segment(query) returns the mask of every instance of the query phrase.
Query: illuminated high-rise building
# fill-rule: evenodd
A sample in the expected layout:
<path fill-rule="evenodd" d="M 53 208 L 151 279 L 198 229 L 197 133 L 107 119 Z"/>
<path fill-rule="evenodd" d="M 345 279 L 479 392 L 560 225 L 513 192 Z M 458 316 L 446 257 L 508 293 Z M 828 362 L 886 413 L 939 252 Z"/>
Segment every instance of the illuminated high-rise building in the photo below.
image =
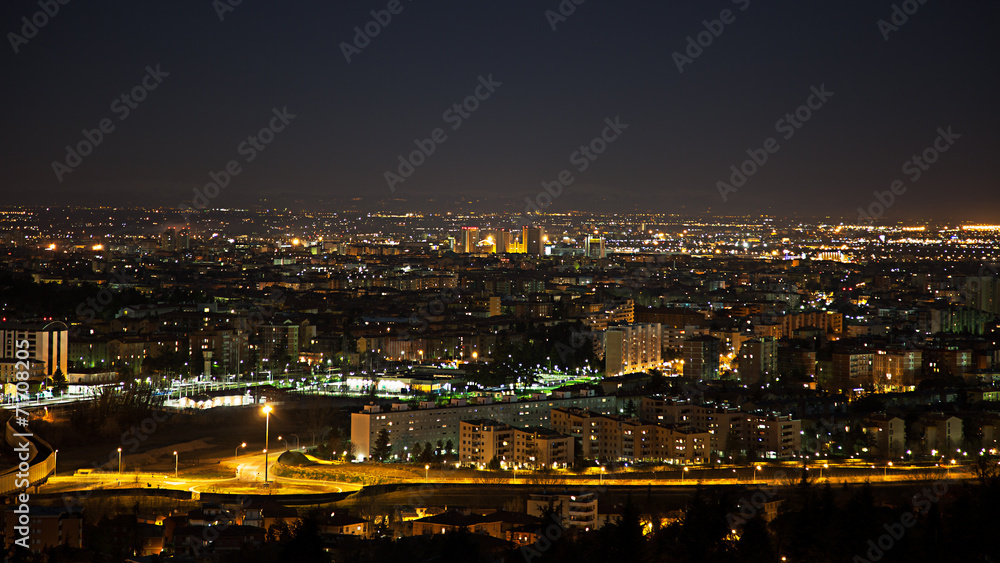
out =
<path fill-rule="evenodd" d="M 544 255 L 546 238 L 545 229 L 542 227 L 525 227 L 526 235 L 526 251 L 528 254 L 539 255 Z"/>
<path fill-rule="evenodd" d="M 592 258 L 605 258 L 606 254 L 605 241 L 604 237 L 598 236 L 592 236 L 588 235 L 584 241 L 584 251 L 586 256 Z"/>
<path fill-rule="evenodd" d="M 478 247 L 480 232 L 478 227 L 462 227 L 461 233 L 461 237 L 458 252 L 463 253 L 473 253 L 478 251 Z"/>

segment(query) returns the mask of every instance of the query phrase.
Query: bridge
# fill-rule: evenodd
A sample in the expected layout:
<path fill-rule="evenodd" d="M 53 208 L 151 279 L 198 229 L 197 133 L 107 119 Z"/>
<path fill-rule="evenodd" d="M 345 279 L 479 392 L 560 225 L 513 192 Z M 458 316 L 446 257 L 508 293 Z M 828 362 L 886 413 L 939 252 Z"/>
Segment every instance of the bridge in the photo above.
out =
<path fill-rule="evenodd" d="M 29 456 L 26 462 L 29 466 L 26 478 L 23 473 L 19 476 L 20 471 L 17 465 L 0 473 L 0 495 L 5 496 L 17 494 L 32 486 L 36 488 L 47 480 L 48 476 L 54 473 L 56 462 L 55 453 L 52 447 L 44 440 L 36 436 L 20 436 L 16 434 L 31 434 L 26 428 L 17 429 L 13 416 L 6 424 L 5 438 L 8 445 L 13 449 L 19 448 L 26 442 L 28 446 Z M 19 454 L 15 452 L 15 459 L 19 462 Z"/>

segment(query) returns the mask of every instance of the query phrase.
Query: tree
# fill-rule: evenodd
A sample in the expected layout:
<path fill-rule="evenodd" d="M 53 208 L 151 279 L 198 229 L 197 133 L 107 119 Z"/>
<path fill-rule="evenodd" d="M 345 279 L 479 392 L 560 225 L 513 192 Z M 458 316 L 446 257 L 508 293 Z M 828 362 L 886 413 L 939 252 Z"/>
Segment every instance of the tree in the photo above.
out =
<path fill-rule="evenodd" d="M 445 454 L 450 454 L 454 448 L 453 442 L 449 439 L 445 444 Z"/>
<path fill-rule="evenodd" d="M 51 379 L 51 384 L 54 389 L 60 392 L 67 387 L 67 380 L 61 369 L 57 368 L 53 375 Z"/>
<path fill-rule="evenodd" d="M 499 471 L 501 468 L 499 457 L 495 456 L 487 463 L 487 469 L 491 471 Z"/>
<path fill-rule="evenodd" d="M 423 463 L 430 463 L 433 459 L 433 448 L 430 442 L 426 442 L 421 452 L 420 456 L 419 461 Z"/>
<path fill-rule="evenodd" d="M 391 454 L 391 446 L 389 438 L 389 432 L 385 429 L 381 429 L 378 434 L 374 444 L 371 450 L 371 458 L 377 461 L 385 461 Z"/>
<path fill-rule="evenodd" d="M 633 399 L 629 399 L 626 404 L 624 408 L 624 415 L 628 418 L 634 418 L 638 415 L 635 403 Z"/>
<path fill-rule="evenodd" d="M 443 457 L 444 453 L 444 442 L 439 439 L 436 444 L 437 447 L 435 451 L 435 454 L 439 461 Z"/>

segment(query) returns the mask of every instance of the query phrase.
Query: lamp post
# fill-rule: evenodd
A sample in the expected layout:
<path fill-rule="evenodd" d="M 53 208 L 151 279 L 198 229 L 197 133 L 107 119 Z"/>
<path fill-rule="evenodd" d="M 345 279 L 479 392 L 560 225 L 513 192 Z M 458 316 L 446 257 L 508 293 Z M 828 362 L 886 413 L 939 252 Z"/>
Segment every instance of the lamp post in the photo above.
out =
<path fill-rule="evenodd" d="M 265 441 L 265 447 L 264 451 L 265 459 L 265 485 L 268 481 L 268 457 L 269 435 L 269 416 L 273 409 L 270 405 L 266 405 L 262 409 L 266 416 Z"/>
<path fill-rule="evenodd" d="M 761 466 L 757 465 L 754 467 L 753 478 L 753 482 L 755 485 L 756 481 L 756 473 L 761 470 Z"/>
<path fill-rule="evenodd" d="M 283 436 L 278 436 L 278 440 L 280 441 L 282 440 L 285 442 L 286 446 L 286 451 L 288 451 L 288 445 L 287 440 L 284 439 Z"/>
<path fill-rule="evenodd" d="M 884 480 L 888 481 L 887 480 L 887 474 L 888 468 L 892 466 L 894 462 L 890 461 L 889 461 L 886 466 L 885 468 L 884 475 Z"/>
<path fill-rule="evenodd" d="M 606 469 L 603 465 L 601 468 L 600 478 L 600 482 L 602 486 L 603 484 L 603 479 Z"/>
<path fill-rule="evenodd" d="M 683 468 L 682 475 L 682 482 L 684 479 L 686 474 L 689 470 L 689 468 L 688 466 L 684 466 Z"/>
<path fill-rule="evenodd" d="M 55 476 L 57 473 L 58 450 L 59 449 L 54 449 L 54 462 L 53 475 Z"/>
<path fill-rule="evenodd" d="M 118 457 L 118 473 L 121 474 L 122 468 L 122 449 L 120 446 L 118 449 L 117 447 Z"/>
<path fill-rule="evenodd" d="M 299 437 L 295 434 L 291 434 L 289 435 L 295 437 L 296 441 L 296 450 L 300 450 L 300 442 Z"/>
<path fill-rule="evenodd" d="M 823 469 L 827 469 L 829 467 L 827 463 L 824 463 L 820 471 L 820 480 L 824 479 L 823 478 Z"/>
<path fill-rule="evenodd" d="M 247 445 L 244 441 L 241 445 L 235 448 L 235 459 L 237 463 L 238 461 L 239 450 L 241 447 L 246 449 Z"/>
<path fill-rule="evenodd" d="M 425 481 L 428 481 L 429 479 L 429 464 L 425 464 Z"/>
<path fill-rule="evenodd" d="M 173 454 L 175 458 L 175 478 L 177 477 L 178 473 L 178 459 L 179 461 L 178 452 L 174 450 Z"/>

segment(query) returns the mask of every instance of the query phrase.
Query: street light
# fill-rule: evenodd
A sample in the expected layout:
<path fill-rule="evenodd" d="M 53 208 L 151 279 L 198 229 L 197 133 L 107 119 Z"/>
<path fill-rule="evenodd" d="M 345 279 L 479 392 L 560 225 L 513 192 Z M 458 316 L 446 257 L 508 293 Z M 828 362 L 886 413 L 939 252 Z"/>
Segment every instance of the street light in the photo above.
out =
<path fill-rule="evenodd" d="M 296 450 L 299 450 L 300 448 L 300 442 L 299 437 L 295 434 L 291 434 L 289 435 L 295 437 L 296 441 Z M 287 446 L 287 441 L 286 444 Z"/>
<path fill-rule="evenodd" d="M 756 472 L 761 470 L 761 466 L 758 465 L 754 467 L 753 478 L 753 483 L 757 482 L 756 481 Z"/>
<path fill-rule="evenodd" d="M 268 481 L 268 458 L 269 436 L 269 416 L 273 409 L 270 405 L 265 405 L 262 410 L 266 416 L 265 443 L 264 456 L 265 454 L 265 485 Z"/>
<path fill-rule="evenodd" d="M 684 466 L 683 468 L 682 475 L 682 481 L 683 481 L 686 474 L 689 470 L 689 468 L 688 466 Z"/>
<path fill-rule="evenodd" d="M 827 463 L 824 463 L 820 471 L 820 480 L 824 479 L 823 478 L 823 469 L 827 469 L 829 467 Z"/>
<path fill-rule="evenodd" d="M 118 449 L 117 447 L 118 457 L 118 473 L 121 474 L 122 468 L 122 449 L 120 446 Z"/>
<path fill-rule="evenodd" d="M 286 451 L 288 451 L 288 445 L 287 440 L 284 439 L 283 436 L 278 436 L 278 440 L 284 440 L 284 441 L 286 445 Z"/>
<path fill-rule="evenodd" d="M 54 449 L 54 462 L 53 475 L 55 476 L 57 473 L 58 450 L 59 449 Z"/>
<path fill-rule="evenodd" d="M 175 458 L 175 478 L 177 477 L 178 473 L 178 452 L 174 450 L 173 454 Z"/>
<path fill-rule="evenodd" d="M 240 450 L 241 447 L 246 449 L 247 445 L 244 441 L 242 444 L 235 449 L 235 459 L 238 463 L 239 448 Z"/>
<path fill-rule="evenodd" d="M 892 467 L 893 463 L 894 462 L 890 461 L 887 464 L 886 468 L 885 466 L 884 476 L 884 480 L 887 480 L 887 471 L 889 467 Z"/>
<path fill-rule="evenodd" d="M 604 473 L 606 470 L 607 469 L 603 466 L 601 467 L 600 482 L 602 486 L 603 484 L 603 479 Z"/>
<path fill-rule="evenodd" d="M 425 481 L 428 481 L 429 479 L 429 464 L 425 464 Z"/>

